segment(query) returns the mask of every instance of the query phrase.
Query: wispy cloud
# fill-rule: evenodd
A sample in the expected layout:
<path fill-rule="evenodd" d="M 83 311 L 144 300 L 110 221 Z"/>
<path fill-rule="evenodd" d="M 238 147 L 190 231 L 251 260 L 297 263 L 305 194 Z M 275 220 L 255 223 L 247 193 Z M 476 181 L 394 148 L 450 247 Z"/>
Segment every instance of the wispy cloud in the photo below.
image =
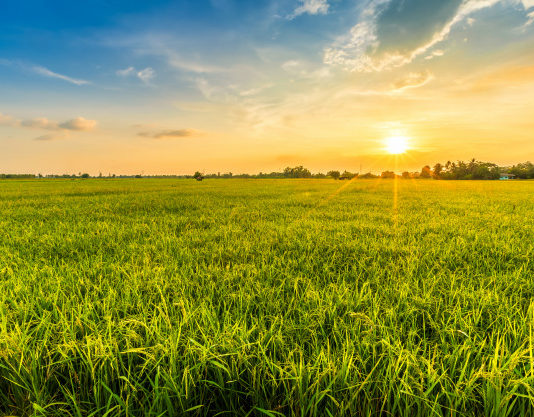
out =
<path fill-rule="evenodd" d="M 125 77 L 130 75 L 134 73 L 135 72 L 135 68 L 132 66 L 131 66 L 124 69 L 117 70 L 116 73 L 118 76 Z"/>
<path fill-rule="evenodd" d="M 149 84 L 151 80 L 155 77 L 156 73 L 154 69 L 150 67 L 147 67 L 143 69 L 138 71 L 132 66 L 122 69 L 116 70 L 116 74 L 121 77 L 135 76 L 140 80 L 146 84 Z"/>
<path fill-rule="evenodd" d="M 411 88 L 415 88 L 420 87 L 430 82 L 433 78 L 433 74 L 427 71 L 423 71 L 419 72 L 413 72 L 409 73 L 406 77 L 401 78 L 395 81 L 392 86 L 395 91 L 400 91 Z"/>
<path fill-rule="evenodd" d="M 452 17 L 439 27 L 429 39 L 413 49 L 404 53 L 396 51 L 377 53 L 380 42 L 378 34 L 378 19 L 385 10 L 397 3 L 393 0 L 371 0 L 359 17 L 359 22 L 350 30 L 349 34 L 341 38 L 330 47 L 325 48 L 323 60 L 326 64 L 340 66 L 349 71 L 368 72 L 380 71 L 403 66 L 409 64 L 417 58 L 426 55 L 426 59 L 430 59 L 436 56 L 441 56 L 438 51 L 427 55 L 434 47 L 448 38 L 455 26 L 464 21 L 473 25 L 474 19 L 470 16 L 484 9 L 490 8 L 501 2 L 507 2 L 511 0 L 464 0 L 456 10 Z M 534 0 L 518 0 L 525 10 L 534 4 Z"/>
<path fill-rule="evenodd" d="M 198 130 L 185 128 L 187 129 L 163 130 L 151 132 L 142 132 L 138 133 L 138 137 L 139 136 L 157 139 L 182 138 L 197 136 L 201 134 Z"/>
<path fill-rule="evenodd" d="M 155 76 L 155 71 L 150 67 L 148 67 L 144 69 L 137 72 L 137 77 L 145 83 L 149 83 Z"/>
<path fill-rule="evenodd" d="M 59 79 L 79 86 L 83 85 L 90 84 L 90 82 L 85 80 L 80 79 L 76 79 L 65 75 L 54 72 L 44 67 L 40 66 L 34 66 L 32 69 L 38 74 L 48 77 L 53 78 Z"/>
<path fill-rule="evenodd" d="M 53 130 L 58 130 L 59 126 L 57 122 L 51 121 L 43 116 L 38 118 L 23 120 L 20 122 L 20 126 L 25 127 L 38 129 Z"/>
<path fill-rule="evenodd" d="M 303 14 L 307 14 L 314 15 L 323 14 L 323 15 L 328 13 L 329 7 L 328 0 L 300 0 L 301 5 L 296 8 L 291 14 L 287 16 L 288 19 L 292 19 Z"/>
<path fill-rule="evenodd" d="M 20 122 L 17 120 L 12 116 L 1 113 L 0 114 L 0 126 L 18 126 Z"/>
<path fill-rule="evenodd" d="M 440 57 L 444 55 L 444 51 L 439 49 L 438 49 L 434 51 L 432 51 L 427 57 L 426 55 L 425 60 L 430 60 L 436 57 Z"/>
<path fill-rule="evenodd" d="M 36 141 L 50 141 L 57 140 L 66 139 L 70 138 L 70 134 L 67 132 L 55 132 L 57 133 L 41 135 L 33 139 Z"/>

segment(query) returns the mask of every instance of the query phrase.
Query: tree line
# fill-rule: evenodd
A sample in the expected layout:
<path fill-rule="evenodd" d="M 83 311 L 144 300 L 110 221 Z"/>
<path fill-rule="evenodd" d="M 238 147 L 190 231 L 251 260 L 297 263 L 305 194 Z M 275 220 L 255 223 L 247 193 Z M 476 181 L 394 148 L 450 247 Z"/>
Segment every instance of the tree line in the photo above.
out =
<path fill-rule="evenodd" d="M 327 178 L 339 180 L 362 179 L 372 179 L 377 178 L 390 179 L 394 178 L 411 179 L 465 180 L 492 180 L 499 179 L 503 173 L 514 175 L 517 179 L 534 179 L 534 164 L 530 162 L 521 163 L 507 167 L 500 167 L 496 164 L 473 159 L 467 162 L 461 161 L 452 162 L 448 160 L 445 164 L 437 163 L 432 167 L 426 164 L 420 171 L 411 172 L 405 171 L 400 175 L 388 170 L 377 175 L 370 172 L 362 174 L 348 171 L 331 170 L 325 173 L 313 173 L 303 166 L 287 167 L 282 171 L 275 171 L 267 173 L 261 172 L 257 174 L 235 174 L 231 172 L 206 174 L 198 171 L 191 175 L 120 175 L 110 174 L 106 176 L 101 173 L 97 176 L 93 177 L 86 173 L 54 175 L 30 174 L 0 174 L 0 179 L 67 178 L 73 179 L 78 178 L 163 178 L 177 178 L 202 180 L 208 178 L 280 178 Z"/>

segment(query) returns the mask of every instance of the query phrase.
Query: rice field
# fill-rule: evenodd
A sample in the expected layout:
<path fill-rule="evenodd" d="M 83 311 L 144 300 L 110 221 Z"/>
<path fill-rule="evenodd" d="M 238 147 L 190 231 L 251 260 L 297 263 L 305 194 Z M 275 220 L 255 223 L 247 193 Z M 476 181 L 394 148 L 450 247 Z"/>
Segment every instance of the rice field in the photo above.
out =
<path fill-rule="evenodd" d="M 94 179 L 88 180 L 0 180 L 0 415 L 29 416 L 520 416 L 534 415 L 534 182 L 525 181 L 305 180 L 259 180 Z"/>

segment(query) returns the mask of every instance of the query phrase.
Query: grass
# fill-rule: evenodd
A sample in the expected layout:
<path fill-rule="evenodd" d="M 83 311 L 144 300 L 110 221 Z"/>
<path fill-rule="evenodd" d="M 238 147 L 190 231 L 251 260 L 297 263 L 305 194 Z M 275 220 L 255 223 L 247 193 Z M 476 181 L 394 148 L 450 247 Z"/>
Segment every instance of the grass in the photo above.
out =
<path fill-rule="evenodd" d="M 115 180 L 70 180 L 0 181 L 0 414 L 51 416 L 280 416 L 375 416 L 518 416 L 534 414 L 534 182 L 354 181 L 349 183 L 329 180 L 211 180 L 198 183 L 191 180 Z"/>

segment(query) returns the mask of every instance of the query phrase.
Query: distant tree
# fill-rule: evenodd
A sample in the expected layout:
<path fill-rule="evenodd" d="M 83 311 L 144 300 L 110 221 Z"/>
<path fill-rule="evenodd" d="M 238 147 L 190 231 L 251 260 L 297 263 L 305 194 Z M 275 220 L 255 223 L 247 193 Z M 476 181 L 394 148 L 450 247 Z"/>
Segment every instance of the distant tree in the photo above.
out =
<path fill-rule="evenodd" d="M 83 178 L 90 178 L 90 175 L 88 173 L 84 173 L 83 175 L 82 173 L 80 177 Z"/>
<path fill-rule="evenodd" d="M 420 178 L 431 178 L 432 172 L 430 166 L 427 165 L 423 167 L 420 174 Z"/>
<path fill-rule="evenodd" d="M 394 172 L 390 171 L 385 171 L 381 173 L 381 178 L 386 179 L 394 179 L 396 176 Z"/>
<path fill-rule="evenodd" d="M 203 174 L 201 173 L 202 172 L 196 171 L 193 176 L 193 178 L 197 180 L 198 181 L 202 181 L 204 178 Z"/>
<path fill-rule="evenodd" d="M 311 178 L 312 176 L 311 172 L 307 169 L 302 166 L 292 167 L 287 167 L 285 168 L 283 173 L 284 177 L 289 178 Z"/>
<path fill-rule="evenodd" d="M 378 176 L 373 174 L 369 172 L 368 173 L 361 175 L 358 176 L 359 179 L 371 179 L 378 178 Z"/>
<path fill-rule="evenodd" d="M 412 174 L 411 176 L 410 172 L 404 171 L 406 172 L 403 172 L 401 176 L 402 176 L 403 179 L 410 179 L 412 178 Z"/>
<path fill-rule="evenodd" d="M 522 179 L 533 179 L 534 177 L 534 165 L 530 162 L 524 162 L 526 163 L 521 163 L 513 166 L 504 172 L 508 172 L 511 174 L 515 175 L 517 178 Z"/>
<path fill-rule="evenodd" d="M 327 176 L 332 178 L 336 180 L 338 180 L 339 179 L 341 175 L 339 171 L 335 170 L 334 170 L 327 172 Z"/>
<path fill-rule="evenodd" d="M 436 163 L 433 169 L 433 176 L 435 179 L 439 179 L 441 178 L 441 174 L 443 170 L 443 166 L 439 163 Z"/>
<path fill-rule="evenodd" d="M 340 179 L 352 179 L 359 175 L 357 174 L 359 173 L 354 173 L 346 170 L 341 174 Z"/>

